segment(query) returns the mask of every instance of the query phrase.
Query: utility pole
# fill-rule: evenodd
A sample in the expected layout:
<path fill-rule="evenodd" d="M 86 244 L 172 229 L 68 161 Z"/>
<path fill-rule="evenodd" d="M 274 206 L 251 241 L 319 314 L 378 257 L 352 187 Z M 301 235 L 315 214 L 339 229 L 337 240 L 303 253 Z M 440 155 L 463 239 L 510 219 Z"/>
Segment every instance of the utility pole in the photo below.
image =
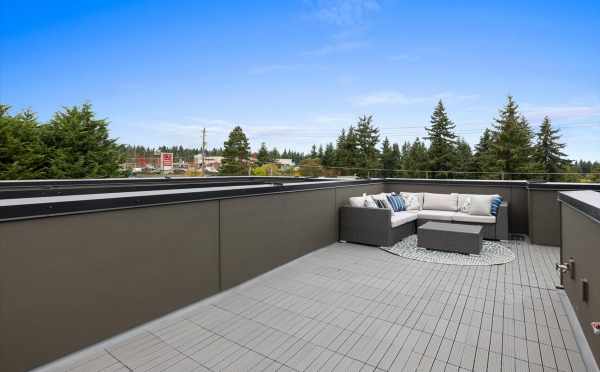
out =
<path fill-rule="evenodd" d="M 202 136 L 201 158 L 202 160 L 202 176 L 205 176 L 205 160 L 206 140 L 206 129 L 204 128 L 203 127 Z"/>

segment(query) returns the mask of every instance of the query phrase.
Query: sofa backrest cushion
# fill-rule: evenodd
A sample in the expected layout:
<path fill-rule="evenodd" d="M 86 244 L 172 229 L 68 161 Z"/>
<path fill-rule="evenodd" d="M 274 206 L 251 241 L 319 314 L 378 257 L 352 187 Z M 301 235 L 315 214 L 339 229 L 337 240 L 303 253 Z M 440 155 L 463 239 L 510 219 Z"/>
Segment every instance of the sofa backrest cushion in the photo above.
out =
<path fill-rule="evenodd" d="M 458 194 L 443 194 L 427 193 L 423 193 L 423 209 L 428 210 L 451 211 L 457 211 L 458 207 Z"/>
<path fill-rule="evenodd" d="M 361 197 L 351 197 L 349 198 L 350 206 L 355 207 L 365 207 L 365 197 Z"/>
<path fill-rule="evenodd" d="M 407 211 L 414 210 L 421 210 L 423 205 L 423 193 L 400 192 L 400 196 L 401 196 L 405 203 L 405 206 Z"/>

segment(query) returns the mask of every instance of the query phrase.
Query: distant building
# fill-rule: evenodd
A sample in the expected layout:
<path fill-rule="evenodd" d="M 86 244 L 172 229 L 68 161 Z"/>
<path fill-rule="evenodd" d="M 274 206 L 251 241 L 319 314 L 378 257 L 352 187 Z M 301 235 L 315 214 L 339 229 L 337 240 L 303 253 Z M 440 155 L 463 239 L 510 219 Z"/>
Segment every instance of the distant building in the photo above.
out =
<path fill-rule="evenodd" d="M 205 156 L 204 159 L 205 164 L 204 165 L 205 170 L 209 173 L 214 173 L 218 172 L 224 157 L 222 156 Z M 202 168 L 202 156 L 203 155 L 199 154 L 194 156 L 194 161 L 198 168 Z"/>
<path fill-rule="evenodd" d="M 275 163 L 282 167 L 292 167 L 295 165 L 292 159 L 285 159 L 281 158 L 283 159 L 277 159 L 276 158 Z"/>

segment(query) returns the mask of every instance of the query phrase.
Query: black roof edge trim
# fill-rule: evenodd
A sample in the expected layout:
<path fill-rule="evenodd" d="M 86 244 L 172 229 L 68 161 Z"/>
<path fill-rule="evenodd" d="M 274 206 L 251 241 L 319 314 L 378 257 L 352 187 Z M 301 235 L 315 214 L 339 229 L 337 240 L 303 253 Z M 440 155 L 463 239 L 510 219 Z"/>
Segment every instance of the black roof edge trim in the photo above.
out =
<path fill-rule="evenodd" d="M 383 180 L 355 180 L 325 183 L 293 183 L 284 185 L 280 184 L 270 184 L 263 187 L 244 188 L 169 194 L 153 195 L 141 195 L 126 197 L 63 201 L 31 204 L 19 204 L 0 207 L 0 222 L 73 214 L 88 213 L 105 210 L 123 209 L 182 203 L 206 201 L 213 200 L 293 192 L 338 188 L 374 184 L 383 184 Z"/>
<path fill-rule="evenodd" d="M 600 193 L 592 190 L 580 190 L 582 191 L 559 192 L 558 197 L 558 201 L 569 205 L 575 209 L 594 219 L 596 223 L 600 223 Z"/>

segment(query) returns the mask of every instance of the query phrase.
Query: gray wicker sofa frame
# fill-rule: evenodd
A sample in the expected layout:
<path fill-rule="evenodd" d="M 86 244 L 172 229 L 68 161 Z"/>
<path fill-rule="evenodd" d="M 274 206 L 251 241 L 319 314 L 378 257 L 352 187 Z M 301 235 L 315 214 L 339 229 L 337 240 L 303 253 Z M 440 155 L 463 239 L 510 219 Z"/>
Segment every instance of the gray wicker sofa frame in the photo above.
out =
<path fill-rule="evenodd" d="M 434 221 L 433 219 L 419 218 L 417 220 L 405 223 L 396 227 L 392 227 L 391 218 L 393 212 L 389 209 L 342 206 L 339 211 L 340 215 L 339 236 L 341 241 L 371 245 L 376 246 L 391 246 L 406 237 L 416 233 L 417 227 L 429 221 Z M 495 223 L 479 223 L 444 221 L 439 222 L 459 223 L 464 224 L 479 225 L 483 226 L 484 239 L 491 240 L 509 240 L 508 204 L 505 200 L 499 207 Z"/>

